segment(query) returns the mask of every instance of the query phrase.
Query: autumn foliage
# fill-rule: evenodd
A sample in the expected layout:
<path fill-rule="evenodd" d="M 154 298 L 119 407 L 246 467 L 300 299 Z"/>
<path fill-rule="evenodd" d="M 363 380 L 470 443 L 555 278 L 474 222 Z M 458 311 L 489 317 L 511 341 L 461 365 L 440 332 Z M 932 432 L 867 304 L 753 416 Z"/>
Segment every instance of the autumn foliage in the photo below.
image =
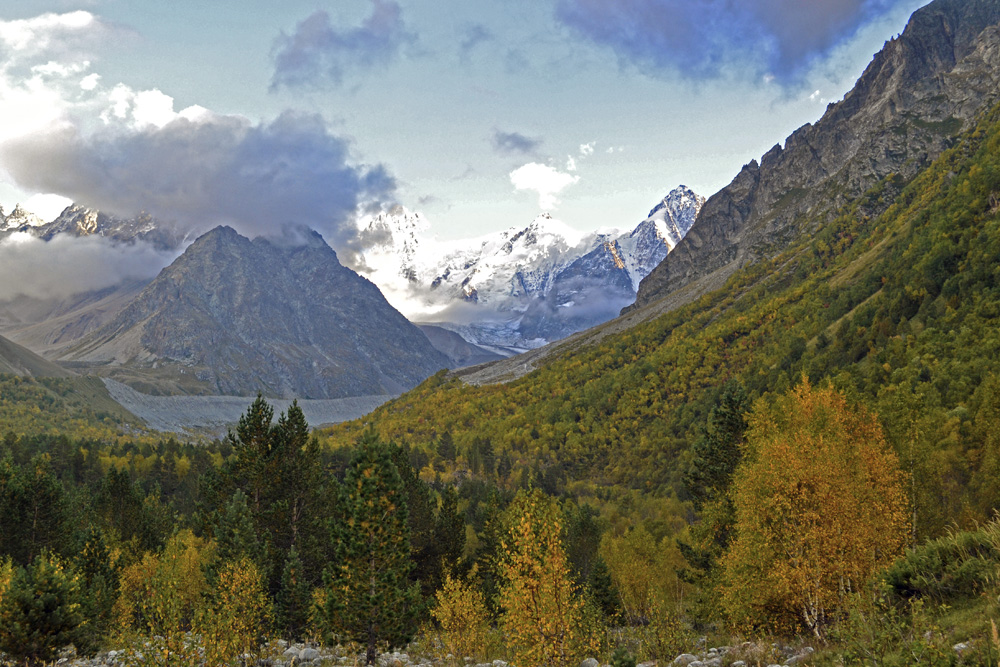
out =
<path fill-rule="evenodd" d="M 500 592 L 500 604 L 503 610 L 500 620 L 516 664 L 523 667 L 569 665 L 580 652 L 581 645 L 588 641 L 580 633 L 583 603 L 575 593 L 570 577 L 570 570 L 561 539 L 560 513 L 555 503 L 539 491 L 520 493 L 506 512 L 506 532 L 501 542 L 500 576 L 503 582 Z"/>
<path fill-rule="evenodd" d="M 737 535 L 723 559 L 723 607 L 737 627 L 770 627 L 784 631 L 804 626 L 819 637 L 835 611 L 842 608 L 850 593 L 867 585 L 874 574 L 902 553 L 909 534 L 908 505 L 897 457 L 888 446 L 876 418 L 861 407 L 849 405 L 844 396 L 833 388 L 815 389 L 806 381 L 769 407 L 760 401 L 751 417 L 744 463 L 738 470 L 733 484 Z"/>

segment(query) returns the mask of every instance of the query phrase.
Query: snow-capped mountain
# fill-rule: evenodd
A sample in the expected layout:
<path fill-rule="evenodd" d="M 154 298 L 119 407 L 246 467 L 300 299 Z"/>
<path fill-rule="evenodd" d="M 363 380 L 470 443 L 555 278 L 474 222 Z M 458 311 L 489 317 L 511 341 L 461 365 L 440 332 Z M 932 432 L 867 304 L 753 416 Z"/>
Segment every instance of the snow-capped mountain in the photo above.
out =
<path fill-rule="evenodd" d="M 176 250 L 184 244 L 185 238 L 171 226 L 160 224 L 146 212 L 130 218 L 122 218 L 76 204 L 72 204 L 62 211 L 56 219 L 49 223 L 40 226 L 31 231 L 46 241 L 59 234 L 67 234 L 80 237 L 93 236 L 101 236 L 120 243 L 131 243 L 137 241 L 144 241 L 161 250 Z"/>
<path fill-rule="evenodd" d="M 459 333 L 470 342 L 508 353 L 533 348 L 614 317 L 622 306 L 633 301 L 640 280 L 651 271 L 690 228 L 704 199 L 682 185 L 665 197 L 635 229 L 626 232 L 616 229 L 582 233 L 543 213 L 524 228 L 515 227 L 477 239 L 441 242 L 427 235 L 430 226 L 425 217 L 399 206 L 362 221 L 360 235 L 364 249 L 355 268 L 379 286 L 390 302 L 413 321 L 434 323 Z"/>
<path fill-rule="evenodd" d="M 24 230 L 28 230 L 43 225 L 44 221 L 36 215 L 27 211 L 18 203 L 10 214 L 5 215 L 1 206 L 0 209 L 0 232 L 10 232 Z"/>

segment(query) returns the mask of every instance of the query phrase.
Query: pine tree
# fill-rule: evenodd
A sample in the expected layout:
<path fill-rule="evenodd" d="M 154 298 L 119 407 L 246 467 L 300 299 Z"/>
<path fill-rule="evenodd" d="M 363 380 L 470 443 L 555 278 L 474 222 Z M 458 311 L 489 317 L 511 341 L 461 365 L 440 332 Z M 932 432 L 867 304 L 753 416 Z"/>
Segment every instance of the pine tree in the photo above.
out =
<path fill-rule="evenodd" d="M 238 488 L 234 493 L 230 501 L 223 510 L 215 526 L 214 537 L 217 547 L 216 555 L 219 561 L 236 561 L 246 556 L 259 565 L 261 561 L 261 549 L 247 502 L 247 496 Z"/>
<path fill-rule="evenodd" d="M 362 438 L 346 473 L 343 494 L 344 521 L 337 527 L 336 557 L 326 576 L 327 601 L 325 610 L 328 627 L 334 634 L 341 634 L 366 646 L 366 662 L 372 665 L 377 659 L 377 643 L 386 642 L 391 646 L 405 645 L 415 633 L 413 613 L 417 591 L 409 582 L 411 559 L 405 489 L 393 461 L 392 447 L 379 442 L 372 432 Z"/>
<path fill-rule="evenodd" d="M 282 573 L 281 587 L 276 602 L 276 627 L 287 639 L 298 640 L 302 638 L 308 625 L 312 591 L 310 584 L 304 575 L 302 563 L 294 546 L 289 552 Z"/>
<path fill-rule="evenodd" d="M 55 659 L 59 650 L 69 644 L 74 644 L 83 653 L 92 648 L 90 632 L 82 612 L 82 596 L 77 575 L 66 570 L 59 558 L 46 553 L 39 556 L 27 567 L 18 569 L 3 596 L 0 605 L 0 648 L 10 656 L 29 665 L 48 663 Z"/>

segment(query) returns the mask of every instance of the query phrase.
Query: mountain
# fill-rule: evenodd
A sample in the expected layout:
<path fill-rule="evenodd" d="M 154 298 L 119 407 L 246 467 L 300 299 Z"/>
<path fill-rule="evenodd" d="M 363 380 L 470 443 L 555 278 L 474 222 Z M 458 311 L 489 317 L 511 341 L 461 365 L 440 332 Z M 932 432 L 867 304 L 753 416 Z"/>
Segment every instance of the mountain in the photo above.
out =
<path fill-rule="evenodd" d="M 816 386 L 831 385 L 874 412 L 910 477 L 916 536 L 938 535 L 955 523 L 989 520 L 996 505 L 1000 368 L 1000 117 L 996 86 L 978 87 L 1000 71 L 986 62 L 1000 51 L 1000 1 L 957 3 L 939 0 L 915 15 L 906 33 L 875 58 L 876 65 L 896 53 L 898 72 L 882 71 L 883 77 L 909 76 L 908 90 L 898 96 L 948 83 L 950 77 L 926 68 L 927 80 L 912 77 L 912 57 L 923 63 L 939 61 L 934 44 L 966 44 L 956 50 L 968 96 L 959 105 L 971 120 L 940 125 L 940 113 L 956 114 L 954 105 L 910 117 L 918 157 L 931 144 L 944 146 L 934 160 L 878 177 L 848 160 L 837 178 L 853 172 L 870 185 L 857 195 L 834 188 L 815 202 L 789 225 L 772 228 L 784 247 L 764 254 L 750 232 L 695 246 L 691 237 L 709 221 L 707 203 L 691 231 L 662 266 L 670 267 L 685 244 L 714 270 L 736 264 L 713 285 L 696 274 L 683 286 L 616 319 L 524 355 L 434 378 L 360 421 L 327 431 L 330 446 L 352 442 L 361 429 L 372 428 L 383 438 L 422 447 L 447 431 L 459 452 L 488 441 L 495 455 L 511 463 L 495 477 L 514 487 L 532 478 L 555 493 L 568 492 L 581 502 L 662 509 L 654 523 L 670 534 L 695 517 L 684 479 L 726 386 L 745 389 L 749 405 L 785 393 L 806 378 Z M 810 136 L 817 149 L 857 136 L 860 146 L 897 141 L 891 124 L 886 138 L 860 127 L 822 123 L 835 136 Z M 944 18 L 966 8 L 989 9 L 994 22 L 976 33 L 965 23 Z M 852 109 L 855 118 L 870 119 L 890 110 L 882 96 L 851 93 L 847 99 L 875 106 Z M 829 183 L 821 151 L 800 172 L 798 183 Z M 744 209 L 739 220 L 783 220 L 788 198 L 769 209 Z M 749 191 L 768 170 L 742 174 Z M 927 50 L 894 46 L 912 43 L 916 34 Z M 757 261 L 744 264 L 734 258 L 756 255 Z M 858 86 L 870 83 L 871 67 Z M 731 185 L 728 202 L 738 201 Z"/>
<path fill-rule="evenodd" d="M 122 218 L 76 204 L 69 205 L 54 221 L 36 227 L 31 231 L 44 240 L 49 240 L 60 233 L 78 237 L 99 236 L 121 243 L 145 242 L 161 250 L 172 250 L 179 249 L 187 239 L 172 226 L 160 223 L 147 213 L 141 213 L 131 218 Z"/>
<path fill-rule="evenodd" d="M 2 207 L 0 207 L 0 233 L 19 231 L 33 231 L 45 223 L 44 221 L 36 215 L 27 211 L 18 203 L 10 214 L 4 214 Z"/>
<path fill-rule="evenodd" d="M 761 158 L 745 166 L 731 184 L 707 200 L 690 232 L 669 257 L 642 281 L 635 302 L 626 311 L 645 305 L 687 286 L 691 297 L 718 287 L 738 269 L 778 254 L 801 233 L 814 231 L 845 203 L 893 173 L 908 181 L 951 144 L 955 135 L 972 124 L 984 106 L 1000 98 L 1000 48 L 997 43 L 999 12 L 995 0 L 939 0 L 915 12 L 901 36 L 887 43 L 842 101 L 831 105 L 818 123 L 805 125 Z M 888 207 L 889 197 L 863 213 L 871 217 Z M 800 229 L 804 219 L 812 221 L 808 229 Z"/>
<path fill-rule="evenodd" d="M 112 377 L 147 393 L 223 394 L 249 396 L 259 391 L 271 397 L 332 398 L 402 392 L 449 364 L 446 358 L 431 346 L 426 336 L 387 303 L 376 286 L 340 264 L 335 253 L 315 231 L 300 229 L 281 239 L 246 239 L 229 227 L 217 227 L 196 240 L 110 321 L 60 352 L 60 360 L 73 367 Z"/>
<path fill-rule="evenodd" d="M 543 213 L 525 227 L 515 227 L 477 239 L 441 242 L 427 236 L 430 225 L 424 216 L 399 206 L 362 221 L 360 235 L 364 249 L 357 268 L 379 286 L 390 301 L 414 321 L 433 323 L 461 334 L 467 341 L 506 354 L 535 348 L 614 317 L 623 305 L 632 302 L 639 282 L 683 238 L 705 200 L 681 185 L 654 207 L 646 219 L 630 232 L 607 230 L 586 234 L 577 231 Z"/>

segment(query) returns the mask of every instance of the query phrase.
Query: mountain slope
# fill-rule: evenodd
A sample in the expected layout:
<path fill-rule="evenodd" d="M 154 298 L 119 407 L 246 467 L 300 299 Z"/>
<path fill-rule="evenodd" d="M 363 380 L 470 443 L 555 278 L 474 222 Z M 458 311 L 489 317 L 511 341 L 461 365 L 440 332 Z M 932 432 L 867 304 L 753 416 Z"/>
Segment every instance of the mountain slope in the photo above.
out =
<path fill-rule="evenodd" d="M 204 393 L 248 396 L 260 391 L 275 397 L 327 398 L 400 393 L 448 364 L 421 332 L 390 307 L 375 286 L 340 264 L 333 250 L 315 232 L 300 229 L 295 240 L 281 243 L 261 238 L 250 241 L 226 226 L 205 233 L 168 267 L 110 322 L 62 352 L 61 359 L 122 381 L 148 393 Z"/>
<path fill-rule="evenodd" d="M 994 0 L 939 0 L 915 12 L 901 36 L 885 45 L 844 100 L 829 107 L 821 121 L 802 127 L 760 159 L 745 166 L 732 183 L 707 201 L 691 231 L 667 259 L 642 281 L 633 308 L 648 304 L 686 285 L 695 284 L 694 295 L 718 288 L 736 269 L 777 254 L 802 232 L 807 219 L 811 230 L 831 219 L 839 207 L 894 172 L 909 180 L 948 146 L 957 132 L 969 126 L 984 107 L 1000 98 L 1000 47 L 997 40 L 1000 9 Z"/>
<path fill-rule="evenodd" d="M 25 377 L 51 377 L 60 378 L 71 377 L 73 373 L 53 363 L 48 361 L 26 348 L 16 344 L 4 337 L 0 337 L 0 372 Z"/>

